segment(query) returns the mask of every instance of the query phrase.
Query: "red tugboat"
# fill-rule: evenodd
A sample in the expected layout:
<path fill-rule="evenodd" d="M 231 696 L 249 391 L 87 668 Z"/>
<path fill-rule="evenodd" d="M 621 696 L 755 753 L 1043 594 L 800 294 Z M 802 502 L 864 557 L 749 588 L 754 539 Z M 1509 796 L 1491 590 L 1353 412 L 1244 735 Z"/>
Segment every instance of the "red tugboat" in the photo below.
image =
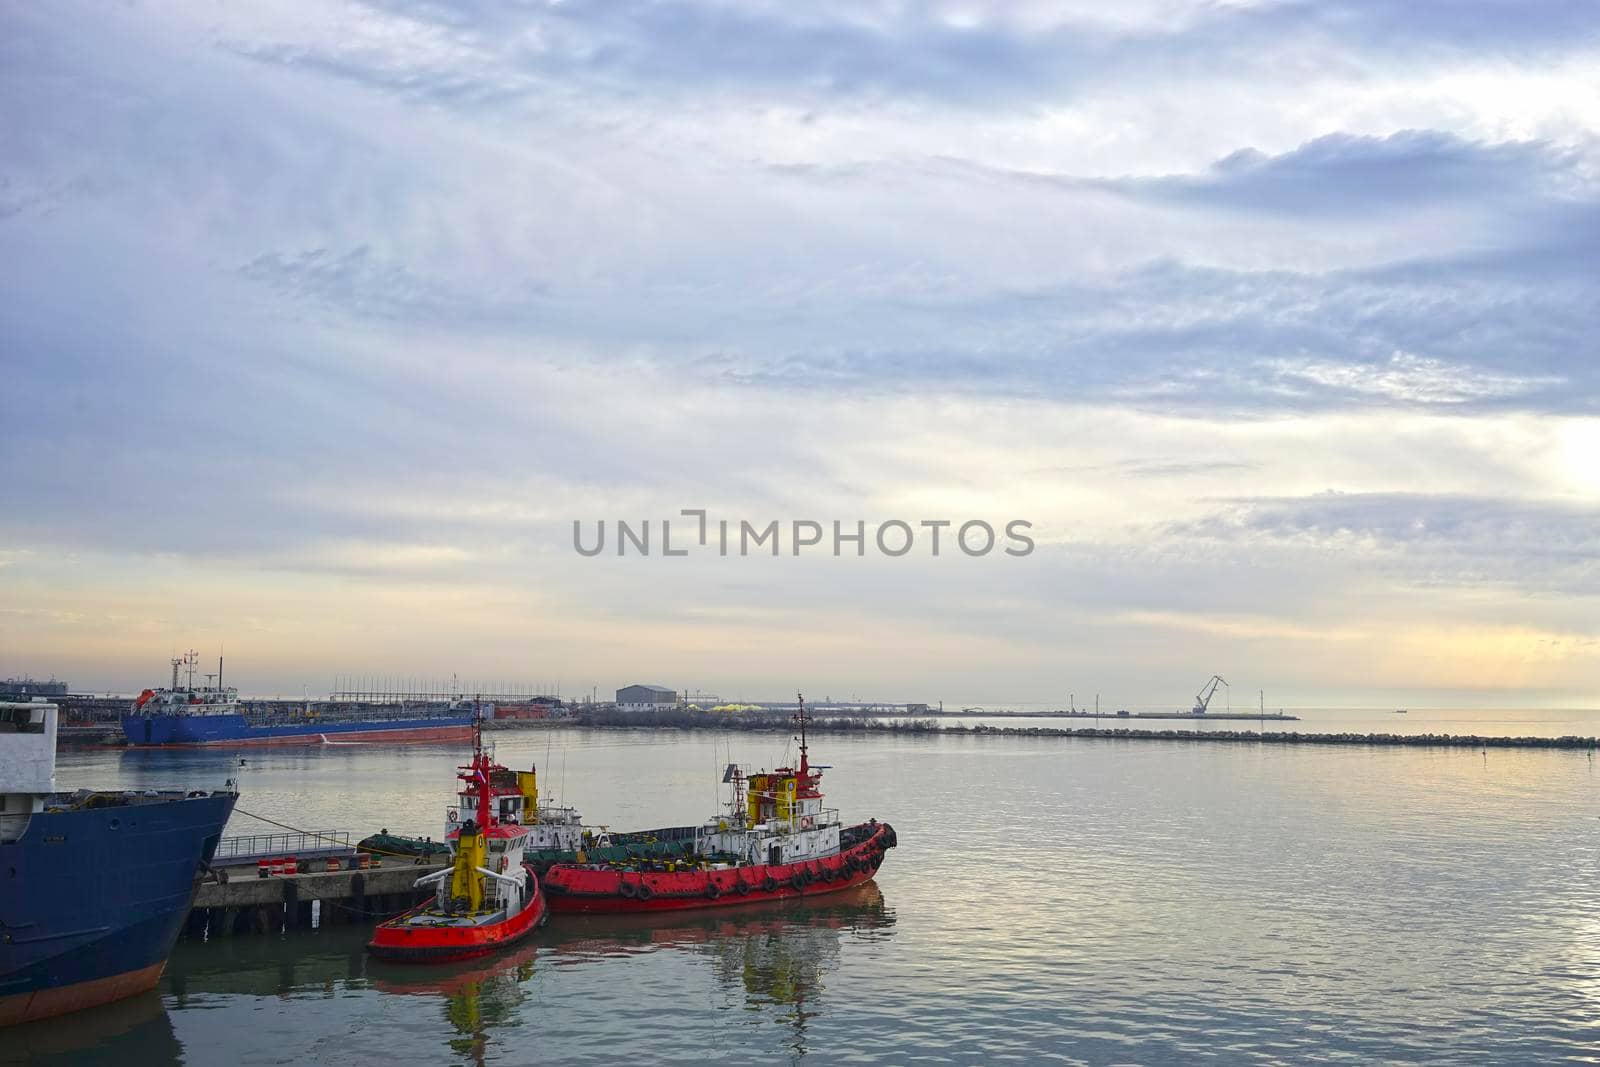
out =
<path fill-rule="evenodd" d="M 500 817 L 491 780 L 496 768 L 481 743 L 481 730 L 475 721 L 473 758 L 469 765 L 459 768 L 458 778 L 468 786 L 461 796 L 476 799 L 476 810 L 462 804 L 463 816 L 446 836 L 453 853 L 453 866 L 417 880 L 417 887 L 434 886 L 435 895 L 417 907 L 379 924 L 367 949 L 382 959 L 412 962 L 449 962 L 481 956 L 518 941 L 547 920 L 549 908 L 532 866 L 523 861 L 534 829 Z"/>
<path fill-rule="evenodd" d="M 494 762 L 491 755 L 486 772 L 492 815 L 498 823 L 523 827 L 527 832 L 522 839 L 524 862 L 532 862 L 535 856 L 574 852 L 581 846 L 583 829 L 581 816 L 573 807 L 557 806 L 550 797 L 541 802 L 538 796 L 537 767 L 531 765 L 528 771 L 513 770 Z M 446 808 L 444 834 L 447 843 L 459 826 L 476 819 L 480 804 L 478 783 L 463 776 L 466 785 L 460 789 L 453 805 Z"/>
<path fill-rule="evenodd" d="M 547 870 L 542 881 L 553 912 L 642 912 L 701 908 L 834 892 L 872 880 L 887 851 L 898 843 L 891 825 L 874 820 L 846 828 L 835 809 L 824 808 L 819 786 L 822 769 L 809 765 L 806 738 L 807 717 L 802 696 L 798 711 L 800 766 L 747 775 L 731 764 L 722 779 L 733 787 L 729 811 L 698 827 L 681 828 L 685 837 L 693 840 L 693 855 L 677 860 L 641 859 L 612 863 L 557 863 Z"/>

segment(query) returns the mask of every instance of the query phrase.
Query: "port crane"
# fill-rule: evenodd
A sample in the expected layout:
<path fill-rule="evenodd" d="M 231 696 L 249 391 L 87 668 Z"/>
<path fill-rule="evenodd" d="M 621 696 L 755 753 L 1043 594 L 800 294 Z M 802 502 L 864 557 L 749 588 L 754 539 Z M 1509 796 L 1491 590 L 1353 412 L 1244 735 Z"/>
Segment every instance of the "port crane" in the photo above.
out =
<path fill-rule="evenodd" d="M 1196 703 L 1192 710 L 1192 714 L 1203 715 L 1207 713 L 1208 707 L 1218 685 L 1228 688 L 1228 683 L 1219 675 L 1214 674 L 1197 694 Z"/>

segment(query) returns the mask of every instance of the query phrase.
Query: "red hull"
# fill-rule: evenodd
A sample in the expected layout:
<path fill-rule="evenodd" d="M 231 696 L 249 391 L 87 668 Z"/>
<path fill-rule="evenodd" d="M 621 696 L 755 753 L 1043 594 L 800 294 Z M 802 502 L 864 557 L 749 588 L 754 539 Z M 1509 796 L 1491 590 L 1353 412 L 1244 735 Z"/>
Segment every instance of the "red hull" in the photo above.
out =
<path fill-rule="evenodd" d="M 37 1020 L 100 1005 L 131 996 L 155 988 L 165 965 L 164 960 L 142 969 L 71 985 L 0 997 L 0 1027 Z"/>
<path fill-rule="evenodd" d="M 405 919 L 430 907 L 435 898 L 379 925 L 367 947 L 377 957 L 391 961 L 421 963 L 449 963 L 483 956 L 520 941 L 544 922 L 550 911 L 547 896 L 536 888 L 534 897 L 529 906 L 510 920 L 486 926 L 410 928 L 400 925 Z"/>
<path fill-rule="evenodd" d="M 551 867 L 544 876 L 544 888 L 554 913 L 641 913 L 734 906 L 743 904 L 820 895 L 854 887 L 873 879 L 887 849 L 895 846 L 894 830 L 885 822 L 868 839 L 832 857 L 803 863 L 752 866 L 718 871 L 656 872 L 626 872 L 564 864 Z"/>

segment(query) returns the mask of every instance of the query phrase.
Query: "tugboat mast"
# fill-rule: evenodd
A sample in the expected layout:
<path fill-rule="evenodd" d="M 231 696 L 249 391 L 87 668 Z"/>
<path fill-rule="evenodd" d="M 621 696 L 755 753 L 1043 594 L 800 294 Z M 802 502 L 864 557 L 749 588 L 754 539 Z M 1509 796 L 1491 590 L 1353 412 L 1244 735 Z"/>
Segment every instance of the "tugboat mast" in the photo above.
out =
<path fill-rule="evenodd" d="M 473 733 L 474 751 L 472 765 L 473 774 L 470 779 L 476 787 L 478 807 L 478 815 L 479 833 L 483 832 L 491 825 L 493 803 L 490 781 L 491 764 L 483 750 L 481 741 L 482 701 L 475 701 L 475 712 L 473 720 Z"/>
<path fill-rule="evenodd" d="M 797 692 L 798 709 L 795 719 L 799 723 L 800 732 L 799 739 L 800 763 L 798 771 L 802 787 L 808 784 L 809 772 L 806 732 L 807 717 L 803 695 Z"/>

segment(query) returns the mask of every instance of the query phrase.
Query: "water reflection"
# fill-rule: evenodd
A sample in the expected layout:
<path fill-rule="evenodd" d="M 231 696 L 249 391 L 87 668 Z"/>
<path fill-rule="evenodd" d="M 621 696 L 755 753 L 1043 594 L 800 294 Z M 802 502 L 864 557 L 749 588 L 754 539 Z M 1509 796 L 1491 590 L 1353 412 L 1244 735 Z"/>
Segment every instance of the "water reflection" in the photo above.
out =
<path fill-rule="evenodd" d="M 387 996 L 411 996 L 437 1001 L 449 1051 L 469 1062 L 484 1064 L 492 1031 L 513 1022 L 529 995 L 524 986 L 533 976 L 539 945 L 533 940 L 513 950 L 478 960 L 437 966 L 410 966 L 373 960 L 364 949 L 371 930 L 355 927 L 296 932 L 277 937 L 244 936 L 205 942 L 181 941 L 170 962 L 162 985 L 173 1011 L 214 1006 L 221 1000 L 242 996 L 285 1000 L 336 996 L 351 990 L 370 989 Z"/>
<path fill-rule="evenodd" d="M 219 996 L 287 997 L 293 995 L 331 995 L 346 985 L 364 980 L 367 961 L 364 944 L 371 933 L 361 928 L 338 928 L 325 931 L 308 931 L 279 936 L 229 936 L 210 941 L 180 940 L 169 960 L 162 982 L 162 990 L 172 996 L 171 1007 L 179 1010 L 203 1004 Z"/>
<path fill-rule="evenodd" d="M 511 951 L 480 960 L 423 968 L 370 961 L 369 977 L 374 987 L 386 994 L 427 996 L 442 999 L 445 1022 L 457 1036 L 446 1040 L 451 1050 L 482 1066 L 489 1047 L 489 1031 L 515 1021 L 520 1007 L 530 997 L 524 986 L 533 976 L 538 944 L 531 942 Z"/>
<path fill-rule="evenodd" d="M 549 932 L 548 943 L 558 966 L 622 954 L 671 949 L 709 958 L 718 984 L 756 1011 L 780 1010 L 779 1017 L 790 1030 L 788 1046 L 799 1057 L 807 1052 L 807 1025 L 818 1013 L 829 973 L 837 967 L 845 940 L 883 940 L 892 936 L 895 918 L 877 884 L 870 882 L 845 891 L 805 900 L 741 906 L 735 909 L 674 915 L 591 917 L 587 922 L 566 924 Z"/>
<path fill-rule="evenodd" d="M 66 1016 L 10 1028 L 0 1038 L 0 1063 L 11 1064 L 124 1067 L 128 1064 L 158 1064 L 179 1062 L 182 1050 L 157 992 L 152 991 L 111 1004 Z"/>
<path fill-rule="evenodd" d="M 450 1061 L 487 1064 L 523 1041 L 511 1032 L 528 1025 L 541 1026 L 542 1001 L 555 990 L 584 989 L 593 979 L 577 972 L 600 963 L 608 972 L 626 958 L 670 951 L 705 964 L 717 990 L 735 1006 L 759 1013 L 784 1028 L 777 1040 L 797 1057 L 809 1051 L 808 1032 L 826 999 L 828 982 L 849 942 L 883 941 L 894 934 L 895 916 L 876 884 L 805 900 L 756 904 L 677 915 L 592 917 L 554 922 L 531 941 L 509 952 L 454 965 L 419 967 L 371 960 L 363 948 L 370 931 L 357 927 L 292 932 L 279 936 L 224 937 L 210 942 L 180 941 L 161 984 L 171 1013 L 186 1012 L 191 1025 L 209 1009 L 239 1010 L 250 1000 L 281 1002 L 283 1020 L 302 1011 L 292 1001 L 340 998 L 353 1011 L 350 995 L 417 998 L 414 1008 L 401 1011 L 411 1035 L 432 1034 Z M 171 1060 L 179 1048 L 158 1000 L 152 997 L 146 1008 L 162 1025 L 171 1052 L 151 1052 L 150 1063 Z M 537 970 L 568 967 L 565 981 L 550 969 L 537 981 Z M 214 1035 L 191 1032 L 184 1038 L 210 1042 Z"/>

